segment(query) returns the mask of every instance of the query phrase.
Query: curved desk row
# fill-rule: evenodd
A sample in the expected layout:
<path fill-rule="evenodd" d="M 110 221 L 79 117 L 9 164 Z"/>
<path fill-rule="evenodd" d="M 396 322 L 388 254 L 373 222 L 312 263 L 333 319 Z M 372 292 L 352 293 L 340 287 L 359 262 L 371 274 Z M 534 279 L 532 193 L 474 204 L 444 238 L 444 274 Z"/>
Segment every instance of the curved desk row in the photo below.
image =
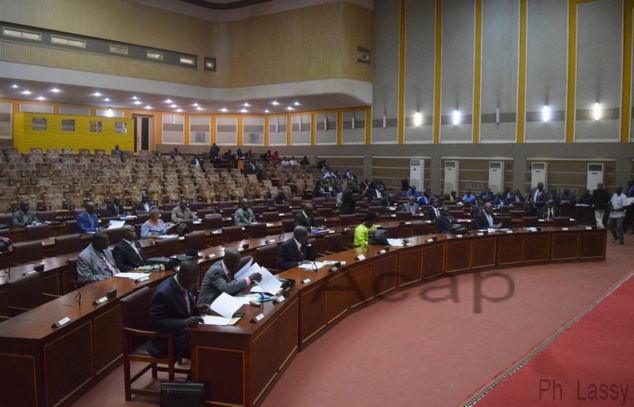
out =
<path fill-rule="evenodd" d="M 410 246 L 394 247 L 387 251 L 381 246 L 370 246 L 365 254 L 362 249 L 349 250 L 324 258 L 347 263 L 336 272 L 329 272 L 327 266 L 315 272 L 297 268 L 282 272 L 279 276 L 296 280 L 296 286 L 283 295 L 287 298 L 281 304 L 265 303 L 262 308 L 246 306 L 244 317 L 233 327 L 204 326 L 190 330 L 192 349 L 192 375 L 195 381 L 205 383 L 208 404 L 216 406 L 237 405 L 251 406 L 259 404 L 297 353 L 354 310 L 375 300 L 429 279 L 438 278 L 456 273 L 552 262 L 597 261 L 605 260 L 607 234 L 605 230 L 574 228 L 567 230 L 552 228 L 536 232 L 520 231 L 479 236 L 451 237 L 439 235 L 435 241 L 427 241 L 431 236 L 409 238 Z M 249 322 L 261 312 L 265 317 L 258 323 Z M 365 255 L 365 260 L 355 260 L 359 254 Z"/>

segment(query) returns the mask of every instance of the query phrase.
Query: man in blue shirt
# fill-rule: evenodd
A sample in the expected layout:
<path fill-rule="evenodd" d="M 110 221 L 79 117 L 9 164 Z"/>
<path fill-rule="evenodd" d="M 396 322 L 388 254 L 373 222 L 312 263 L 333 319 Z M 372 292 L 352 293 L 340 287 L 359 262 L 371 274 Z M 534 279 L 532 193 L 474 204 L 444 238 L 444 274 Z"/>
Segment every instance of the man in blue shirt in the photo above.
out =
<path fill-rule="evenodd" d="M 95 204 L 92 202 L 87 202 L 85 205 L 85 211 L 80 213 L 77 218 L 77 222 L 78 228 L 81 233 L 94 233 L 98 231 L 99 227 L 99 220 L 96 211 Z"/>
<path fill-rule="evenodd" d="M 462 197 L 462 202 L 465 203 L 475 203 L 476 198 L 471 192 L 471 190 L 467 190 L 466 194 Z"/>

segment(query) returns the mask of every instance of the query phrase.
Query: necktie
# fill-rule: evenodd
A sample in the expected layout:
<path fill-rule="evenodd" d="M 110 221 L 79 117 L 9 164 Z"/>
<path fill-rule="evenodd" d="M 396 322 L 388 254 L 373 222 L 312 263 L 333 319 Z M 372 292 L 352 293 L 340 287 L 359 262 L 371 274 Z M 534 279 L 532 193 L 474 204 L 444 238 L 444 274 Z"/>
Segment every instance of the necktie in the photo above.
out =
<path fill-rule="evenodd" d="M 299 247 L 299 252 L 300 260 L 304 260 L 304 256 L 303 249 L 302 247 Z"/>
<path fill-rule="evenodd" d="M 551 208 L 550 207 L 548 212 L 549 212 L 548 216 L 550 220 L 551 219 L 553 218 L 553 209 Z"/>
<path fill-rule="evenodd" d="M 377 191 L 377 197 L 380 198 L 381 198 L 381 193 L 378 189 Z"/>
<path fill-rule="evenodd" d="M 186 307 L 188 316 L 190 313 L 191 315 L 191 309 L 187 289 L 183 288 L 183 297 Z"/>
<path fill-rule="evenodd" d="M 107 257 L 105 256 L 103 252 L 102 252 L 98 254 L 104 262 L 107 268 L 110 272 L 113 276 L 114 275 L 116 270 L 115 269 L 112 264 L 108 261 Z"/>
<path fill-rule="evenodd" d="M 438 211 L 438 209 L 436 208 L 434 208 L 435 217 L 438 217 L 439 216 Z"/>
<path fill-rule="evenodd" d="M 492 227 L 493 223 L 492 225 L 492 218 L 487 212 L 486 215 L 489 225 L 489 227 Z"/>
<path fill-rule="evenodd" d="M 138 249 L 134 243 L 135 242 L 131 242 L 131 245 L 135 252 L 141 261 L 143 265 L 144 263 L 143 257 L 140 253 Z"/>

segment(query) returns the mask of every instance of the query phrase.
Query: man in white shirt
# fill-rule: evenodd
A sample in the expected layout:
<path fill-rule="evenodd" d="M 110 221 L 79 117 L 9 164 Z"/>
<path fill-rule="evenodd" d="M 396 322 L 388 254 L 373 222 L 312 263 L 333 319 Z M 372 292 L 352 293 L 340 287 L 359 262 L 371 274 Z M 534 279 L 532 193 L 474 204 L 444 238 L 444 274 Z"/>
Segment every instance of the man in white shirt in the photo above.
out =
<path fill-rule="evenodd" d="M 613 244 L 624 245 L 623 223 L 625 216 L 625 212 L 626 208 L 629 204 L 627 198 L 623 192 L 622 186 L 618 186 L 610 201 L 611 210 L 608 221 L 608 228 L 611 232 L 614 238 Z"/>

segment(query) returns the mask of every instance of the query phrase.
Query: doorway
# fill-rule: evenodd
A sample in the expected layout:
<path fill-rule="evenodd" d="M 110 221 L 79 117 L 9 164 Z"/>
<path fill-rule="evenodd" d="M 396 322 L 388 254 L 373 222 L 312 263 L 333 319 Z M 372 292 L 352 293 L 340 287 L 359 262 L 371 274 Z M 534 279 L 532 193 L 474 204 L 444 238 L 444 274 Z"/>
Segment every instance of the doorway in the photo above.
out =
<path fill-rule="evenodd" d="M 154 144 L 154 116 L 146 115 L 139 115 L 133 114 L 132 117 L 134 121 L 134 152 L 143 151 L 149 151 Z"/>

